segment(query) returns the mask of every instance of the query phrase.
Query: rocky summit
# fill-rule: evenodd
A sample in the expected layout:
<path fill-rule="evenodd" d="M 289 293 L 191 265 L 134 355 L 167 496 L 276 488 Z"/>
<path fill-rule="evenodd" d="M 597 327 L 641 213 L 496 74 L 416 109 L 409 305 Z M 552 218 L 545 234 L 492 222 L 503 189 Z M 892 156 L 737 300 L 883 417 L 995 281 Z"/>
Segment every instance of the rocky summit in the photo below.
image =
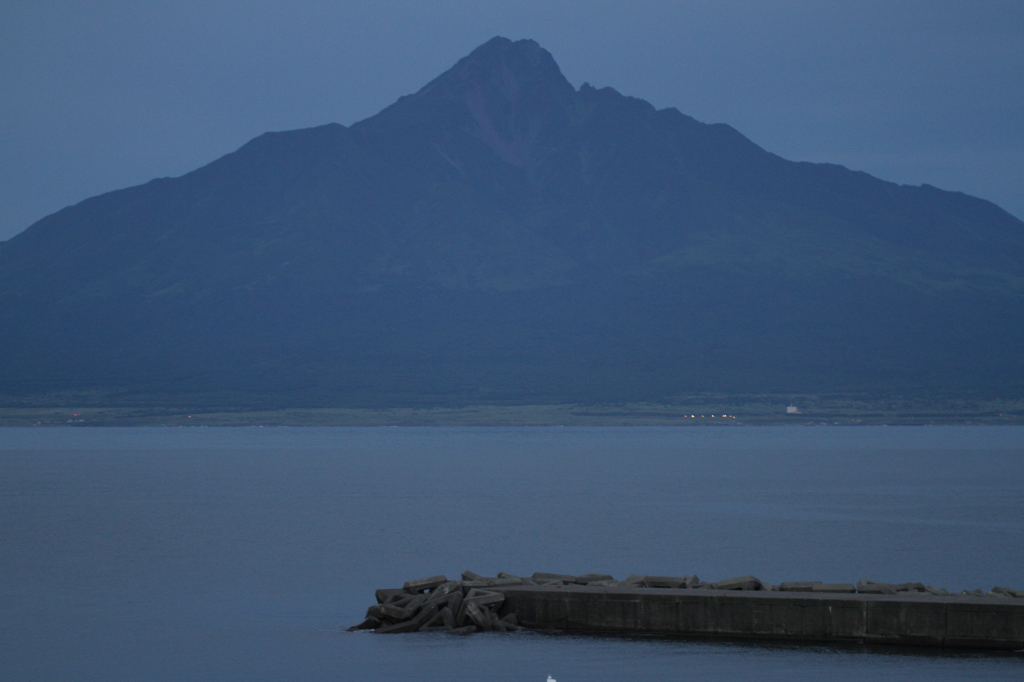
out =
<path fill-rule="evenodd" d="M 901 186 L 835 165 L 789 162 L 757 146 L 727 124 L 708 124 L 606 88 L 570 85 L 549 53 L 534 42 L 494 38 L 418 91 L 360 123 L 267 134 L 191 173 L 97 196 L 46 217 L 0 247 L 0 393 L 10 396 L 73 394 L 275 406 L 469 404 L 483 402 L 662 401 L 693 392 L 772 393 L 978 394 L 1020 397 L 1024 379 L 1024 223 L 988 201 L 927 186 Z"/>

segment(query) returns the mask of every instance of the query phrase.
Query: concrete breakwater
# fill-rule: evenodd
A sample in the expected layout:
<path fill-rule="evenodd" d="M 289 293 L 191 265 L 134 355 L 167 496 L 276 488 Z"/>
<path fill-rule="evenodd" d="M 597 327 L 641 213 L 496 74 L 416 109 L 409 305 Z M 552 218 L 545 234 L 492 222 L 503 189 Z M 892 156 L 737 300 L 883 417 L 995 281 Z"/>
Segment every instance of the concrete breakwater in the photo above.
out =
<path fill-rule="evenodd" d="M 571 575 L 538 573 L 526 578 L 507 573 L 488 578 L 466 570 L 459 581 L 440 575 L 405 583 L 402 588 L 376 590 L 377 603 L 368 609 L 365 621 L 349 629 L 371 629 L 379 633 L 509 631 L 524 629 L 555 629 L 573 632 L 670 635 L 691 637 L 750 638 L 801 641 L 837 641 L 1016 650 L 1024 649 L 1024 591 L 1001 587 L 988 591 L 964 591 L 957 595 L 918 583 L 894 584 L 862 580 L 855 585 L 795 582 L 768 585 L 750 575 L 707 584 L 693 576 L 674 577 L 632 575 L 621 582 L 606 574 Z"/>

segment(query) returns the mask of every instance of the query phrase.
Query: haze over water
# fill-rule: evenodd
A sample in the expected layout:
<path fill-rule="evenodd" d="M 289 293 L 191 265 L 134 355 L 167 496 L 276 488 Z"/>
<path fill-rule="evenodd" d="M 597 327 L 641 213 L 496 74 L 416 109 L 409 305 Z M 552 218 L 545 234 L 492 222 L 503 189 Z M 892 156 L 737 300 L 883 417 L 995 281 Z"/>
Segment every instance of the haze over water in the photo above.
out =
<path fill-rule="evenodd" d="M 696 574 L 709 581 L 751 573 L 770 583 L 790 580 L 922 582 L 952 590 L 1024 585 L 1024 428 L 1020 427 L 502 428 L 244 428 L 0 429 L 0 677 L 15 680 L 452 680 L 541 681 L 550 673 L 561 682 L 584 680 L 900 680 L 1022 679 L 1022 656 L 855 646 L 842 647 L 526 634 L 380 636 L 345 632 L 373 601 L 373 590 L 432 574 L 513 572 Z"/>

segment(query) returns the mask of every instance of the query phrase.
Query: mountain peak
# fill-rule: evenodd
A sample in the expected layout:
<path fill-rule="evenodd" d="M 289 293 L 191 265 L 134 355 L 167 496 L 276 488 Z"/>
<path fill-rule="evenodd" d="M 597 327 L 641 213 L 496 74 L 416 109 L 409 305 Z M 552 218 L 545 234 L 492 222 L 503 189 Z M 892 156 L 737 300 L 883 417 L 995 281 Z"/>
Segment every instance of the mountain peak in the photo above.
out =
<path fill-rule="evenodd" d="M 562 74 L 552 55 L 535 41 L 528 39 L 513 41 L 500 36 L 496 36 L 480 46 L 458 62 L 450 72 L 463 79 L 478 77 L 489 72 L 512 78 L 517 81 L 531 81 L 546 82 L 559 88 L 572 87 Z"/>
<path fill-rule="evenodd" d="M 491 39 L 457 62 L 454 66 L 420 90 L 414 97 L 423 97 L 442 92 L 449 95 L 476 97 L 483 96 L 513 104 L 542 95 L 546 97 L 570 95 L 576 91 L 565 78 L 551 54 L 534 41 L 528 39 L 513 41 L 500 36 Z"/>
<path fill-rule="evenodd" d="M 517 166 L 525 166 L 538 136 L 553 125 L 557 127 L 566 120 L 565 112 L 571 105 L 576 90 L 565 78 L 552 56 L 533 40 L 512 41 L 503 37 L 495 37 L 480 46 L 413 95 L 403 98 L 377 115 L 358 125 L 391 127 L 408 123 L 421 127 L 425 124 L 449 131 L 453 125 L 483 142 L 505 161 Z"/>

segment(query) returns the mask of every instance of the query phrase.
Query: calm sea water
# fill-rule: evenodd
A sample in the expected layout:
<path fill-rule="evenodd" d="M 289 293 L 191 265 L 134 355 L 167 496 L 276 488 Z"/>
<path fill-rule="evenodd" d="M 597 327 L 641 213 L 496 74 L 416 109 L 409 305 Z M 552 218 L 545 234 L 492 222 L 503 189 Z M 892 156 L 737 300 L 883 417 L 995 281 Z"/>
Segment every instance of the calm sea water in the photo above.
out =
<path fill-rule="evenodd" d="M 0 429 L 0 680 L 255 680 L 412 680 L 542 682 L 549 673 L 561 682 L 656 680 L 1024 680 L 1024 657 L 856 646 L 834 647 L 518 634 L 380 636 L 345 632 L 373 601 L 373 589 L 436 573 L 532 571 L 689 574 L 712 580 L 752 573 L 764 580 L 915 581 L 957 589 L 1006 585 L 1024 588 L 1024 429 L 1016 427 L 434 428 L 239 428 Z"/>

